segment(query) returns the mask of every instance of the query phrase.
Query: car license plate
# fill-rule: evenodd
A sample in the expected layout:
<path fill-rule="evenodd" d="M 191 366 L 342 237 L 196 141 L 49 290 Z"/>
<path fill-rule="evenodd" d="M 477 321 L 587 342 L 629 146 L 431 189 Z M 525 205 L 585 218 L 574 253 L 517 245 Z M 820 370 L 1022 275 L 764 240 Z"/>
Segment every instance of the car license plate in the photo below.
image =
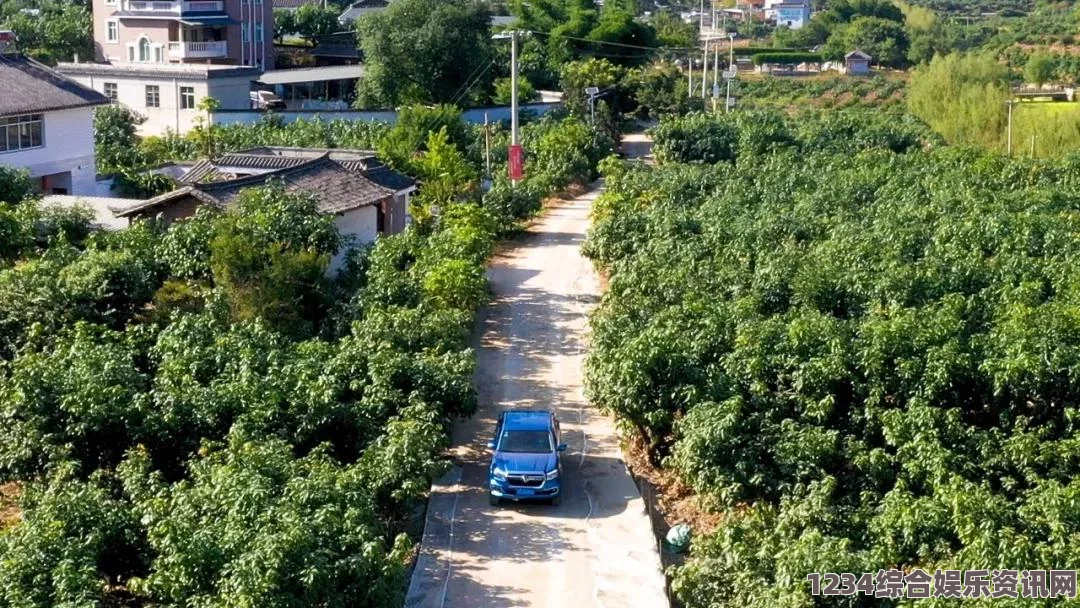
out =
<path fill-rule="evenodd" d="M 532 489 L 518 489 L 517 492 L 519 496 L 530 496 L 534 495 L 534 490 Z"/>

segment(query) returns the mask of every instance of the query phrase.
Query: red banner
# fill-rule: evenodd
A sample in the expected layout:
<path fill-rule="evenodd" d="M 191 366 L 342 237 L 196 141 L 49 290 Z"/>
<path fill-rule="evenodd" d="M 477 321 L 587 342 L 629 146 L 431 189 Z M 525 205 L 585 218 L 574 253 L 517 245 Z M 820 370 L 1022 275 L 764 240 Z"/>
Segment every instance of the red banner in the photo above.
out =
<path fill-rule="evenodd" d="M 523 166 L 522 149 L 521 145 L 511 145 L 509 148 L 509 177 L 514 180 L 520 180 L 523 176 Z"/>

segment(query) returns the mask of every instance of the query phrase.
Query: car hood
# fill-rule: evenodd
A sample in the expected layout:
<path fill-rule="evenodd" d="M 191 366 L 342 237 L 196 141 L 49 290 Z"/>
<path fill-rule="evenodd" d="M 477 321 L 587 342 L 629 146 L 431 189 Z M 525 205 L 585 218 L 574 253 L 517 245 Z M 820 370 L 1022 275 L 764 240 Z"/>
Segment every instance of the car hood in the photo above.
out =
<path fill-rule="evenodd" d="M 500 452 L 495 454 L 492 465 L 505 471 L 516 472 L 549 472 L 557 467 L 557 458 L 555 453 L 510 453 Z"/>

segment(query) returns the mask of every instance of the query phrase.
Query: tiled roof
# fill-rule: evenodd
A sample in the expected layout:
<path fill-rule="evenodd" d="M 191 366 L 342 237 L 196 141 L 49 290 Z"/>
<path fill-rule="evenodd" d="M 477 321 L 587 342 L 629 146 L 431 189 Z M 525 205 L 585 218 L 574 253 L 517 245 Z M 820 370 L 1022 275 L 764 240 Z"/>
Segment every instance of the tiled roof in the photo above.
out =
<path fill-rule="evenodd" d="M 415 180 L 391 169 L 381 162 L 372 150 L 334 149 L 327 148 L 313 149 L 278 147 L 262 147 L 245 150 L 234 154 L 226 155 L 216 161 L 217 166 L 261 168 L 279 168 L 291 166 L 305 158 L 309 159 L 316 155 L 328 155 L 329 159 L 339 164 L 347 170 L 358 173 L 384 187 L 397 191 L 405 190 L 415 186 Z M 185 176 L 184 182 L 191 181 Z"/>
<path fill-rule="evenodd" d="M 324 213 L 338 213 L 378 203 L 392 196 L 393 191 L 347 170 L 325 156 L 307 162 L 299 166 L 270 173 L 232 180 L 198 185 L 199 189 L 228 204 L 245 188 L 261 185 L 273 180 L 280 179 L 284 181 L 286 191 L 293 192 L 299 191 L 313 193 L 318 200 L 318 210 Z"/>
<path fill-rule="evenodd" d="M 110 100 L 102 94 L 71 80 L 42 64 L 20 54 L 0 53 L 0 82 L 4 92 L 0 96 L 0 116 L 6 116 L 67 109 L 108 104 Z"/>
<path fill-rule="evenodd" d="M 414 187 L 416 183 L 413 179 L 392 170 L 388 167 L 383 166 L 378 168 L 365 171 L 361 174 L 366 178 L 385 188 L 389 189 L 396 192 L 408 189 Z"/>
<path fill-rule="evenodd" d="M 216 175 L 216 162 L 205 161 L 197 165 L 184 177 L 186 185 L 174 191 L 117 211 L 117 216 L 126 216 L 186 196 L 192 196 L 204 202 L 221 206 L 231 203 L 243 189 L 261 186 L 272 180 L 283 180 L 287 192 L 309 192 L 316 196 L 319 211 L 326 213 L 340 213 L 361 207 L 376 204 L 392 196 L 396 190 L 385 187 L 361 174 L 347 169 L 324 153 L 318 157 L 301 159 L 294 166 L 245 177 L 195 183 L 189 180 L 189 175 L 196 170 L 205 175 Z M 236 154 L 233 160 L 243 160 L 235 157 L 249 157 L 254 155 Z"/>

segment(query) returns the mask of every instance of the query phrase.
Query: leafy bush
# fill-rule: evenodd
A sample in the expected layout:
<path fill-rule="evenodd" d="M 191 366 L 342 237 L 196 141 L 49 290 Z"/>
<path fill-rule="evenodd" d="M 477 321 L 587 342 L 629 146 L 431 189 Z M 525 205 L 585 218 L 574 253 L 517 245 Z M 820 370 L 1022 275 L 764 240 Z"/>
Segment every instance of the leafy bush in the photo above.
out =
<path fill-rule="evenodd" d="M 587 392 L 597 405 L 614 412 L 648 440 L 654 458 L 673 469 L 724 517 L 713 533 L 696 538 L 688 565 L 676 571 L 673 587 L 687 607 L 806 606 L 808 572 L 874 572 L 887 567 L 963 568 L 1038 562 L 1040 568 L 1064 568 L 1077 560 L 1077 476 L 1075 405 L 1080 389 L 1080 328 L 1075 321 L 1077 294 L 1068 268 L 1077 254 L 1076 161 L 1018 162 L 962 149 L 889 151 L 871 123 L 866 131 L 838 131 L 863 142 L 819 152 L 780 150 L 744 163 L 690 166 L 674 163 L 612 175 L 587 242 L 587 253 L 611 274 L 609 293 L 592 320 L 593 346 L 586 365 Z"/>

